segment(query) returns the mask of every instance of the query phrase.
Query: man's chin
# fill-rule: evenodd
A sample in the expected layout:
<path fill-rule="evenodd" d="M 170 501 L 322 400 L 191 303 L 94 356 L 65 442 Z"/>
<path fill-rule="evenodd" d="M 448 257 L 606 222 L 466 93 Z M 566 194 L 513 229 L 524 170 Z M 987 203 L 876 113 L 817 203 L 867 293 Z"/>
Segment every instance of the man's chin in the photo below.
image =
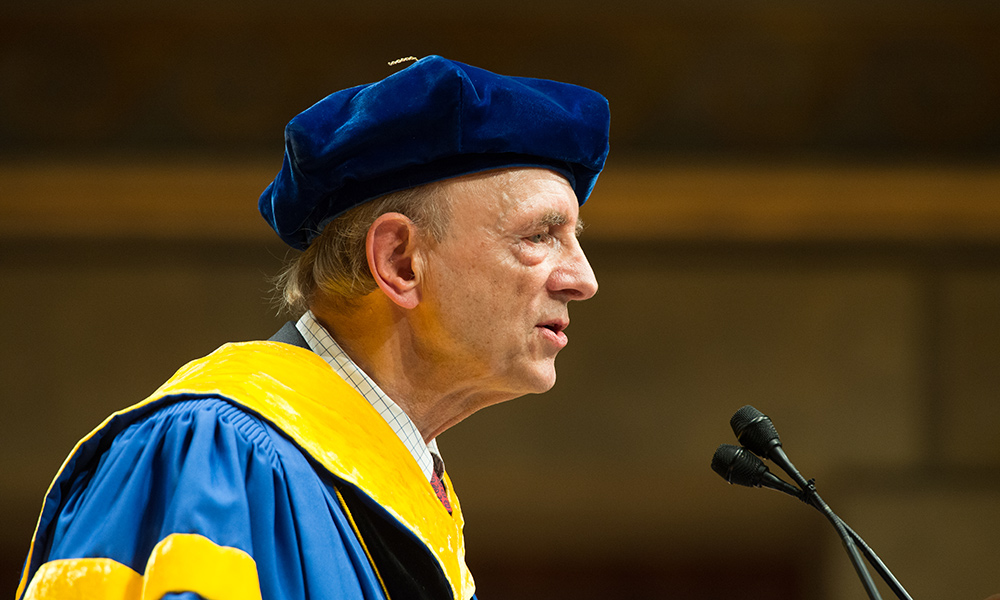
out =
<path fill-rule="evenodd" d="M 509 365 L 514 368 L 508 370 L 503 377 L 507 381 L 501 385 L 512 392 L 517 393 L 515 397 L 530 394 L 539 394 L 549 391 L 556 383 L 556 372 L 553 358 L 532 361 Z"/>
<path fill-rule="evenodd" d="M 552 389 L 556 382 L 556 373 L 554 367 L 550 365 L 549 369 L 540 369 L 534 373 L 528 384 L 530 391 L 526 392 L 538 394 L 546 392 Z"/>

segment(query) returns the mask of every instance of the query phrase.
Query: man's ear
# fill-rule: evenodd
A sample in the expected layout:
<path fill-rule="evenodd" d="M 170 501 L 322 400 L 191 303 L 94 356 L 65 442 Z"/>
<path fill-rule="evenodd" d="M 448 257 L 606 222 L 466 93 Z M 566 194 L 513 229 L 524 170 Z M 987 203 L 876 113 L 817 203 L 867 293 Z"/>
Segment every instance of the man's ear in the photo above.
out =
<path fill-rule="evenodd" d="M 419 234 L 413 222 L 403 214 L 391 212 L 379 216 L 369 228 L 366 239 L 366 253 L 369 267 L 377 285 L 391 301 L 403 308 L 412 309 L 419 303 L 419 286 L 413 268 L 413 260 Z"/>

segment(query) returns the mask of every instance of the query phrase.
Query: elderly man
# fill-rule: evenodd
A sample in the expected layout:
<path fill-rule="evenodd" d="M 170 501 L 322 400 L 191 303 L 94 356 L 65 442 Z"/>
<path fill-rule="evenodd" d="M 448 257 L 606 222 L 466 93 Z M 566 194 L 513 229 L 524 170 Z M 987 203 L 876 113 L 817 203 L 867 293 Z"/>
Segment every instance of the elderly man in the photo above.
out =
<path fill-rule="evenodd" d="M 608 111 L 605 99 L 592 91 L 551 81 L 506 77 L 438 57 L 428 57 L 376 83 L 335 93 L 293 119 L 286 130 L 286 156 L 281 172 L 260 198 L 261 213 L 285 242 L 303 251 L 280 276 L 285 300 L 304 315 L 268 341 L 231 344 L 185 366 L 147 400 L 113 415 L 77 445 L 48 491 L 17 597 L 184 598 L 471 598 L 476 590 L 464 560 L 461 509 L 437 451 L 435 436 L 484 406 L 553 387 L 555 355 L 567 344 L 568 302 L 592 297 L 598 285 L 578 242 L 580 206 L 588 197 L 607 156 Z"/>

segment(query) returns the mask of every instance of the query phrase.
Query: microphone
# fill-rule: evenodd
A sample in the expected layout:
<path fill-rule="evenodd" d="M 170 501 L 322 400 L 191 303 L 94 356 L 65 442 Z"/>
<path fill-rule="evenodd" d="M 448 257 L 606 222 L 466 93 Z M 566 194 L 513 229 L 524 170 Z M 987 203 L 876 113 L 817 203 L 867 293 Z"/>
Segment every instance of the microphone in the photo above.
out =
<path fill-rule="evenodd" d="M 730 420 L 730 424 L 739 442 L 753 453 L 763 458 L 768 458 L 788 474 L 803 491 L 808 491 L 811 486 L 793 465 L 783 450 L 780 438 L 770 418 L 752 406 L 746 405 L 739 409 Z"/>
<path fill-rule="evenodd" d="M 712 469 L 729 483 L 749 487 L 764 487 L 786 493 L 808 503 L 808 501 L 802 491 L 771 473 L 763 461 L 745 448 L 727 444 L 721 444 L 713 456 L 711 465 Z"/>
<path fill-rule="evenodd" d="M 854 540 L 841 520 L 822 499 L 817 492 L 813 481 L 807 481 L 792 464 L 782 449 L 779 435 L 769 417 L 750 405 L 746 405 L 737 411 L 730 420 L 730 424 L 739 441 L 751 451 L 759 456 L 770 459 L 787 473 L 801 489 L 806 502 L 818 509 L 830 522 L 837 532 L 868 595 L 871 600 L 882 600 L 865 566 Z"/>

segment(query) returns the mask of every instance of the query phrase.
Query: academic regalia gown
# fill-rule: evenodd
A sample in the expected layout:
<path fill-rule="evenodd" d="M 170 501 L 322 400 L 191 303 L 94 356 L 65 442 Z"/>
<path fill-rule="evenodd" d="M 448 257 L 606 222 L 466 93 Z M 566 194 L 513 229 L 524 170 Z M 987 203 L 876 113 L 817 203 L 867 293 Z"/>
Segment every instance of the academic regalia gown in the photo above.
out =
<path fill-rule="evenodd" d="M 461 508 L 445 475 L 453 514 L 448 513 L 406 448 L 377 412 L 315 353 L 291 345 L 267 341 L 230 344 L 186 366 L 145 401 L 113 415 L 76 446 L 49 487 L 16 598 L 91 598 L 330 599 L 433 598 L 466 600 L 474 595 L 474 583 L 465 563 Z"/>

